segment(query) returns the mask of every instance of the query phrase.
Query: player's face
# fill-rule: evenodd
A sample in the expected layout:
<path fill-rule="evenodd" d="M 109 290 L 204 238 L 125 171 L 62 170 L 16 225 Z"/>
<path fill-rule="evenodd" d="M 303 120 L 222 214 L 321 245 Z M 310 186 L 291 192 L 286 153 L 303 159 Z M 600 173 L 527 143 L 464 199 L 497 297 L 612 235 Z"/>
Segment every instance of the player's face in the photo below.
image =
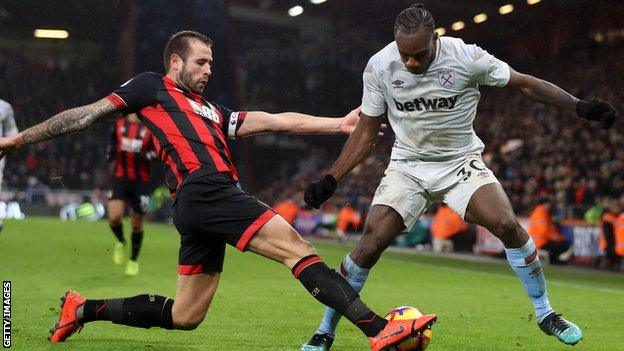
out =
<path fill-rule="evenodd" d="M 400 31 L 396 33 L 395 38 L 401 58 L 408 71 L 414 74 L 423 74 L 429 67 L 435 57 L 436 51 L 436 42 L 438 37 L 437 33 L 431 33 L 422 28 L 420 28 L 416 33 L 406 34 Z"/>
<path fill-rule="evenodd" d="M 211 74 L 212 74 L 211 67 L 213 59 L 211 48 L 202 42 L 195 40 L 190 43 L 190 46 L 185 59 L 184 58 L 180 70 L 178 73 L 178 81 L 184 86 L 188 88 L 194 93 L 201 94 L 205 87 Z"/>

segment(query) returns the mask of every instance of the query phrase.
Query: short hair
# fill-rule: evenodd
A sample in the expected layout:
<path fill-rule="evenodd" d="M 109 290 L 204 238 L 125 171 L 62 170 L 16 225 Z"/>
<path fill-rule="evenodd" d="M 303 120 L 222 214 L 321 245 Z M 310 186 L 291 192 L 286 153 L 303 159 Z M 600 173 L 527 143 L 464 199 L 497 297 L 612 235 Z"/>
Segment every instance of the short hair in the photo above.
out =
<path fill-rule="evenodd" d="M 169 62 L 171 55 L 176 54 L 184 59 L 189 49 L 191 40 L 198 40 L 211 47 L 213 43 L 212 39 L 199 32 L 187 30 L 178 32 L 172 35 L 165 47 L 163 55 L 164 61 L 165 72 L 168 72 L 169 68 Z"/>
<path fill-rule="evenodd" d="M 399 31 L 407 34 L 411 34 L 417 32 L 422 27 L 429 32 L 433 32 L 435 28 L 435 25 L 433 17 L 428 10 L 425 9 L 423 4 L 419 3 L 411 6 L 402 11 L 396 18 L 394 26 L 394 34 L 396 35 Z"/>

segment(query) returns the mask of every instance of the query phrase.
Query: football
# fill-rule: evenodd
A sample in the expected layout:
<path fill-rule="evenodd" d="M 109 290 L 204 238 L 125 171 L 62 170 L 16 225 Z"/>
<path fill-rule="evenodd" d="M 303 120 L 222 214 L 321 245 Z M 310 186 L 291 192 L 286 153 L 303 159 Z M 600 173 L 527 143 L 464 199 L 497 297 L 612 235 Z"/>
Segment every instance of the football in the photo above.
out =
<path fill-rule="evenodd" d="M 425 350 L 431 341 L 432 333 L 431 329 L 426 329 L 421 335 L 409 338 L 395 348 L 399 351 L 420 351 Z M 411 306 L 402 306 L 393 309 L 384 317 L 388 320 L 395 320 L 416 319 L 424 315 L 422 312 L 416 308 Z"/>

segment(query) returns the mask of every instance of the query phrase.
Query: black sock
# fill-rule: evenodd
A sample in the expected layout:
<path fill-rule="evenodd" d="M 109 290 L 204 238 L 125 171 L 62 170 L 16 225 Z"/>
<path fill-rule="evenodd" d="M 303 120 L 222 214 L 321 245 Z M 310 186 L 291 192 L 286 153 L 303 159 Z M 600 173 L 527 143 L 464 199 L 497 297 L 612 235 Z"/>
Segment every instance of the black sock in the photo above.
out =
<path fill-rule="evenodd" d="M 119 298 L 103 300 L 87 300 L 82 307 L 82 313 L 78 312 L 78 322 L 82 324 L 97 320 L 106 320 L 111 321 L 116 324 L 145 328 L 156 326 L 166 329 L 173 329 L 172 312 L 172 308 L 174 300 L 162 296 L 149 294 L 145 294 L 127 298 Z"/>
<path fill-rule="evenodd" d="M 293 266 L 292 270 L 293 274 L 311 294 L 315 298 L 320 302 L 334 309 L 340 313 L 355 325 L 367 336 L 371 337 L 376 335 L 386 326 L 387 322 L 383 317 L 377 315 L 372 311 L 360 300 L 359 296 L 342 276 L 328 267 L 323 263 L 318 255 L 310 255 L 303 258 Z"/>
<path fill-rule="evenodd" d="M 143 230 L 137 232 L 133 232 L 131 236 L 132 248 L 131 260 L 136 261 L 138 257 L 142 242 L 143 238 Z"/>
<path fill-rule="evenodd" d="M 123 224 L 121 223 L 117 225 L 109 225 L 116 238 L 117 238 L 119 242 L 124 243 L 125 243 L 125 239 L 123 233 Z"/>

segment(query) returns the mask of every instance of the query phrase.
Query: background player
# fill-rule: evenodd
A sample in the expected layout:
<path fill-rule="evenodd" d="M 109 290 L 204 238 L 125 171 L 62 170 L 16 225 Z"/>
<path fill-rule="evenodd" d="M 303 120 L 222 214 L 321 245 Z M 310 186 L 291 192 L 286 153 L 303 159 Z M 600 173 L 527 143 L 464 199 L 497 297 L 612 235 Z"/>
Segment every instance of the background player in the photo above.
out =
<path fill-rule="evenodd" d="M 118 265 L 124 264 L 126 256 L 126 241 L 124 236 L 122 219 L 125 212 L 125 203 L 129 205 L 131 209 L 130 217 L 132 230 L 131 239 L 131 255 L 126 265 L 125 274 L 130 275 L 137 275 L 139 271 L 138 257 L 144 235 L 143 226 L 144 216 L 150 203 L 150 182 L 151 178 L 150 169 L 151 160 L 156 156 L 152 141 L 152 136 L 148 129 L 141 123 L 134 112 L 116 120 L 112 135 L 112 139 L 110 147 L 110 159 L 114 160 L 114 171 L 112 183 L 112 194 L 107 204 L 109 225 L 117 240 L 113 252 L 113 260 Z"/>
<path fill-rule="evenodd" d="M 212 41 L 199 32 L 183 31 L 172 36 L 164 50 L 165 76 L 149 72 L 136 76 L 107 97 L 89 105 L 64 111 L 10 138 L 0 138 L 0 156 L 16 148 L 85 129 L 91 125 L 126 114 L 136 112 L 153 134 L 157 153 L 175 177 L 175 184 L 169 184 L 176 197 L 173 204 L 175 225 L 181 236 L 176 300 L 147 293 L 133 297 L 101 300 L 86 300 L 78 293 L 69 290 L 62 298 L 61 316 L 51 331 L 51 343 L 63 341 L 86 323 L 96 320 L 108 320 L 118 324 L 146 328 L 157 326 L 167 329 L 193 330 L 203 321 L 217 288 L 222 269 L 226 242 L 242 251 L 248 250 L 281 263 L 290 268 L 293 274 L 317 300 L 337 310 L 353 323 L 366 335 L 373 350 L 379 350 L 398 343 L 430 326 L 436 319 L 436 315 L 426 315 L 416 320 L 388 321 L 371 311 L 342 277 L 323 263 L 311 244 L 307 242 L 280 216 L 237 186 L 237 172 L 232 162 L 226 138 L 243 137 L 266 132 L 321 133 L 351 132 L 357 123 L 356 111 L 343 118 L 318 118 L 296 113 L 235 112 L 203 99 L 201 95 L 211 74 L 212 56 Z"/>
<path fill-rule="evenodd" d="M 19 132 L 18 131 L 14 117 L 14 112 L 10 104 L 5 101 L 0 99 L 0 137 L 7 137 L 15 135 Z M 5 163 L 5 159 L 0 159 L 0 191 L 1 193 Z M 3 229 L 4 224 L 3 222 L 3 218 L 0 218 L 0 234 Z"/>
<path fill-rule="evenodd" d="M 516 219 L 506 194 L 493 174 L 483 163 L 480 156 L 484 146 L 474 132 L 473 123 L 480 95 L 478 85 L 487 85 L 511 88 L 538 102 L 576 113 L 587 120 L 600 121 L 603 128 L 610 128 L 616 116 L 614 108 L 606 102 L 595 99 L 590 102 L 579 100 L 553 84 L 515 71 L 476 45 L 465 44 L 460 38 L 439 37 L 434 31 L 434 19 L 422 4 L 410 6 L 399 14 L 394 25 L 395 42 L 389 44 L 370 59 L 363 73 L 364 86 L 360 121 L 357 128 L 347 141 L 340 156 L 323 179 L 308 186 L 305 193 L 305 202 L 317 208 L 334 193 L 339 180 L 361 161 L 372 146 L 383 114 L 387 112 L 396 137 L 390 163 L 376 192 L 361 240 L 352 252 L 345 257 L 340 269 L 357 291 L 361 290 L 372 266 L 376 263 L 381 254 L 400 232 L 411 227 L 432 201 L 442 200 L 467 221 L 483 226 L 503 241 L 509 263 L 517 274 L 534 306 L 539 327 L 548 335 L 553 335 L 566 344 L 576 344 L 582 337 L 581 329 L 555 312 L 549 303 L 545 281 L 534 243 Z M 303 345 L 302 350 L 328 350 L 333 340 L 339 315 L 327 309 L 319 328 L 310 341 Z"/>

